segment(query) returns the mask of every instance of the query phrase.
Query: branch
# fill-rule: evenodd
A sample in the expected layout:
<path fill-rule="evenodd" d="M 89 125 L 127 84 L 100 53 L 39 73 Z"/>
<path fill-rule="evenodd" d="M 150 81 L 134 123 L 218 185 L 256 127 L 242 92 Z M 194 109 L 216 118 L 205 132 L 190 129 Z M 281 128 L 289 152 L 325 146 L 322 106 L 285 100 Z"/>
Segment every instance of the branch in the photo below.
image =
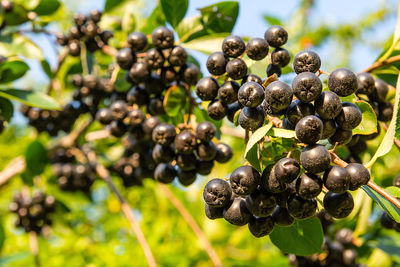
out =
<path fill-rule="evenodd" d="M 0 187 L 9 181 L 11 178 L 25 170 L 26 166 L 25 158 L 22 156 L 18 156 L 10 161 L 0 174 Z"/>
<path fill-rule="evenodd" d="M 112 57 L 115 57 L 117 55 L 118 51 L 118 50 L 110 46 L 106 45 L 105 44 L 102 48 L 102 52 Z"/>
<path fill-rule="evenodd" d="M 33 231 L 30 231 L 29 234 L 29 240 L 31 253 L 33 254 L 35 262 L 35 266 L 38 267 L 40 267 L 39 251 L 39 247 L 38 242 L 37 233 Z"/>
<path fill-rule="evenodd" d="M 111 190 L 116 196 L 120 202 L 121 208 L 125 216 L 129 222 L 131 227 L 141 246 L 147 261 L 149 267 L 153 267 L 157 266 L 155 259 L 144 235 L 141 229 L 139 224 L 133 215 L 132 210 L 129 205 L 125 200 L 115 185 L 112 181 L 108 170 L 102 165 L 97 162 L 95 152 L 89 152 L 88 157 L 89 161 L 96 167 L 96 172 L 100 178 L 104 180 L 107 184 Z"/>
<path fill-rule="evenodd" d="M 217 254 L 213 248 L 211 244 L 203 232 L 194 219 L 181 202 L 176 197 L 173 193 L 166 185 L 159 183 L 158 186 L 164 193 L 171 202 L 182 216 L 195 233 L 198 238 L 202 244 L 204 248 L 214 265 L 215 266 L 222 266 L 222 263 Z"/>
<path fill-rule="evenodd" d="M 394 63 L 400 61 L 400 55 L 396 55 L 396 56 L 389 57 L 389 58 L 381 62 L 376 62 L 372 64 L 372 65 L 367 68 L 361 71 L 364 72 L 370 72 L 374 70 L 389 64 Z"/>

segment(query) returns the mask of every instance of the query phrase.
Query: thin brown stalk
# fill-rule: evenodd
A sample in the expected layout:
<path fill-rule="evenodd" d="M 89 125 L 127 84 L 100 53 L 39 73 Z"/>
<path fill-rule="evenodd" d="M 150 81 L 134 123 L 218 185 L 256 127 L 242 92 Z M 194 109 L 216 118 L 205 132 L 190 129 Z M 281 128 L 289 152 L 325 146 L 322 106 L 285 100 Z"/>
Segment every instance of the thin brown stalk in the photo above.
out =
<path fill-rule="evenodd" d="M 118 51 L 118 50 L 110 46 L 106 45 L 105 44 L 102 48 L 103 53 L 104 53 L 110 56 L 115 57 L 117 55 Z"/>
<path fill-rule="evenodd" d="M 374 63 L 370 66 L 363 70 L 361 71 L 364 72 L 370 72 L 376 69 L 380 68 L 384 66 L 392 63 L 399 62 L 400 60 L 400 55 L 396 55 L 396 56 L 389 57 L 389 58 L 381 62 L 378 61 Z"/>
<path fill-rule="evenodd" d="M 195 233 L 198 238 L 202 244 L 205 250 L 213 263 L 214 266 L 222 266 L 222 263 L 216 252 L 207 238 L 192 216 L 180 201 L 166 185 L 159 183 L 159 187 L 164 193 L 170 201 L 182 216 Z"/>
<path fill-rule="evenodd" d="M 35 265 L 36 267 L 40 267 L 39 251 L 39 247 L 37 233 L 33 231 L 30 231 L 29 234 L 29 238 L 30 248 L 31 252 L 34 257 Z"/>

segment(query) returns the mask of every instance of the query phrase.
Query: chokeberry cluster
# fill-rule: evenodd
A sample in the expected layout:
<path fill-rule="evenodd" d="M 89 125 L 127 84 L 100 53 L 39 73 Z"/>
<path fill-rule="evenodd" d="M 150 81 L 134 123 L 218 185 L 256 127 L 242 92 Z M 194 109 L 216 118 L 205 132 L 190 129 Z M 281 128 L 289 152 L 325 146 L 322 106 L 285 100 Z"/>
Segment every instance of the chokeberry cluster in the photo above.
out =
<path fill-rule="evenodd" d="M 27 233 L 33 231 L 37 233 L 40 233 L 43 227 L 51 225 L 52 221 L 49 216 L 55 209 L 55 198 L 52 196 L 48 196 L 41 191 L 37 191 L 32 197 L 20 192 L 14 195 L 13 201 L 8 208 L 19 216 L 15 223 L 16 226 L 24 228 Z"/>
<path fill-rule="evenodd" d="M 89 193 L 92 185 L 95 179 L 95 174 L 93 168 L 88 164 L 78 163 L 73 153 L 67 149 L 59 148 L 52 154 L 51 161 L 53 165 L 53 172 L 56 177 L 58 177 L 58 185 L 62 190 L 75 192 L 76 191 L 81 191 L 87 193 Z"/>
<path fill-rule="evenodd" d="M 61 33 L 57 34 L 57 43 L 63 46 L 67 46 L 70 55 L 75 57 L 80 55 L 83 44 L 89 52 L 95 52 L 95 51 L 103 48 L 108 43 L 109 39 L 113 37 L 113 33 L 110 31 L 102 30 L 98 25 L 101 19 L 102 13 L 97 10 L 92 10 L 88 16 L 80 13 L 74 15 L 74 21 L 75 25 L 71 27 L 67 35 Z"/>
<path fill-rule="evenodd" d="M 298 256 L 291 254 L 288 256 L 291 265 L 299 267 L 318 266 L 336 266 L 357 267 L 361 267 L 366 265 L 356 263 L 357 258 L 358 254 L 353 244 L 354 240 L 352 230 L 347 228 L 343 228 L 336 232 L 335 236 L 335 240 L 331 240 L 326 236 L 323 247 L 323 253 L 319 254 L 314 254 L 310 256 Z"/>

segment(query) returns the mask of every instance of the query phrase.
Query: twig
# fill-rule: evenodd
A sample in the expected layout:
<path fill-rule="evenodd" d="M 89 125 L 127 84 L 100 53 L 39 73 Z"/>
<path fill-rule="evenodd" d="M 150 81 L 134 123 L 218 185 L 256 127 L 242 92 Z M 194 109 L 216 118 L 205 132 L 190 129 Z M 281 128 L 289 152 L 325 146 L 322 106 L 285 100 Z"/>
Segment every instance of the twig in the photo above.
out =
<path fill-rule="evenodd" d="M 396 198 L 387 192 L 382 188 L 372 181 L 372 179 L 366 184 L 371 188 L 397 207 L 400 208 L 400 201 Z M 330 151 L 332 157 L 332 161 L 338 165 L 344 168 L 345 167 L 349 164 L 348 163 L 342 160 L 337 154 L 332 151 Z"/>
<path fill-rule="evenodd" d="M 8 164 L 0 174 L 0 187 L 9 181 L 11 178 L 20 173 L 26 168 L 26 164 L 25 159 L 23 156 L 18 156 L 10 161 Z"/>
<path fill-rule="evenodd" d="M 111 84 L 114 84 L 116 81 L 118 77 L 118 75 L 120 68 L 118 65 L 115 65 L 114 70 L 112 71 L 110 80 L 109 80 Z"/>
<path fill-rule="evenodd" d="M 142 231 L 139 224 L 133 215 L 132 210 L 129 205 L 125 200 L 115 185 L 112 181 L 108 170 L 101 164 L 97 163 L 96 156 L 94 152 L 89 152 L 88 157 L 89 161 L 95 166 L 97 175 L 106 182 L 110 189 L 115 194 L 119 201 L 123 212 L 125 216 L 129 222 L 131 227 L 141 246 L 147 261 L 149 267 L 153 267 L 157 266 L 155 259 L 152 252 Z"/>
<path fill-rule="evenodd" d="M 238 128 L 233 128 L 226 126 L 222 126 L 220 129 L 222 134 L 235 137 L 244 139 L 245 137 L 245 131 L 242 130 Z"/>
<path fill-rule="evenodd" d="M 87 59 L 87 49 L 85 44 L 81 42 L 81 53 L 80 53 L 82 69 L 83 74 L 86 75 L 90 74 Z"/>
<path fill-rule="evenodd" d="M 87 142 L 89 142 L 93 141 L 107 138 L 111 136 L 111 134 L 109 130 L 107 129 L 103 129 L 101 130 L 100 130 L 92 132 L 86 134 L 85 138 Z"/>
<path fill-rule="evenodd" d="M 91 119 L 84 122 L 78 127 L 74 130 L 70 132 L 67 136 L 63 137 L 60 141 L 49 147 L 49 150 L 53 150 L 61 146 L 62 147 L 69 147 L 75 144 L 76 140 L 83 134 L 92 123 L 93 122 L 93 118 L 91 118 Z"/>
<path fill-rule="evenodd" d="M 29 240 L 31 253 L 33 254 L 35 262 L 35 266 L 38 267 L 40 267 L 39 251 L 39 247 L 38 242 L 37 233 L 33 231 L 30 231 L 29 234 Z"/>
<path fill-rule="evenodd" d="M 370 72 L 374 70 L 389 64 L 400 61 L 400 55 L 396 55 L 396 56 L 389 57 L 389 58 L 381 62 L 378 61 L 373 63 L 372 65 L 361 71 L 364 72 Z"/>
<path fill-rule="evenodd" d="M 158 183 L 159 187 L 175 207 L 195 233 L 198 238 L 202 244 L 205 250 L 209 256 L 215 267 L 216 266 L 222 266 L 222 263 L 217 254 L 213 248 L 211 244 L 203 232 L 194 219 L 181 202 L 176 197 L 170 189 L 166 185 Z"/>
<path fill-rule="evenodd" d="M 245 135 L 244 142 L 245 140 L 245 144 L 246 146 L 249 140 L 249 131 L 247 130 L 245 130 Z"/>
<path fill-rule="evenodd" d="M 399 140 L 396 138 L 394 138 L 394 142 L 398 149 L 400 150 L 400 140 Z M 388 130 L 388 125 L 384 122 L 381 123 L 383 129 L 386 131 Z"/>
<path fill-rule="evenodd" d="M 46 94 L 49 94 L 51 91 L 54 85 L 54 83 L 56 79 L 56 77 L 61 68 L 62 65 L 67 57 L 68 53 L 68 52 L 66 49 L 63 53 L 59 54 L 58 59 L 57 67 L 56 68 L 53 72 L 53 78 L 51 79 L 49 84 L 46 90 Z"/>
<path fill-rule="evenodd" d="M 118 51 L 118 50 L 110 46 L 106 45 L 105 44 L 102 48 L 103 53 L 104 53 L 112 57 L 115 57 L 117 55 Z"/>

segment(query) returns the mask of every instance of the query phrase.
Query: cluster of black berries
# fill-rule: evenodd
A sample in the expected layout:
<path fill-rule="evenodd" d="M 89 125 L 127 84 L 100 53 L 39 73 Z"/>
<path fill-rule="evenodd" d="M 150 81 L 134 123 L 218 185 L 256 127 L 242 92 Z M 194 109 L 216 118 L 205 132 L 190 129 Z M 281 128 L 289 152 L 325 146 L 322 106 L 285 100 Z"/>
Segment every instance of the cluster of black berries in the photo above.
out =
<path fill-rule="evenodd" d="M 101 19 L 102 13 L 97 10 L 92 10 L 88 16 L 79 13 L 74 15 L 74 19 L 75 25 L 71 27 L 68 35 L 63 34 L 61 33 L 57 34 L 57 40 L 58 44 L 68 47 L 69 54 L 72 56 L 79 56 L 81 51 L 81 46 L 84 44 L 86 48 L 89 52 L 94 52 L 102 47 L 108 43 L 109 39 L 113 37 L 113 33 L 110 31 L 103 31 L 98 25 Z"/>
<path fill-rule="evenodd" d="M 48 132 L 50 136 L 57 136 L 59 131 L 69 132 L 73 126 L 77 118 L 82 114 L 88 111 L 87 106 L 82 103 L 74 101 L 64 106 L 62 110 L 48 110 L 22 105 L 20 110 L 23 115 L 29 119 L 29 124 L 34 127 L 37 131 L 42 132 Z"/>
<path fill-rule="evenodd" d="M 290 61 L 290 55 L 288 51 L 282 47 L 287 41 L 288 35 L 285 29 L 280 26 L 271 26 L 265 33 L 264 38 L 253 38 L 246 45 L 243 39 L 237 36 L 229 36 L 222 42 L 222 52 L 214 52 L 208 58 L 206 65 L 209 72 L 213 75 L 219 76 L 226 74 L 229 80 L 225 82 L 220 86 L 217 80 L 212 77 L 204 77 L 196 84 L 196 93 L 199 98 L 204 101 L 210 101 L 208 108 L 208 115 L 215 120 L 220 120 L 227 116 L 232 122 L 235 112 L 242 108 L 241 116 L 244 123 L 244 118 L 249 117 L 252 121 L 243 126 L 250 130 L 254 130 L 259 125 L 253 121 L 264 121 L 264 115 L 262 109 L 258 108 L 263 100 L 264 91 L 261 78 L 253 74 L 248 74 L 248 69 L 244 60 L 240 58 L 245 52 L 249 58 L 253 60 L 262 60 L 269 54 L 269 46 L 276 48 L 272 51 L 270 63 L 267 68 L 267 75 L 270 76 L 274 74 L 281 75 L 281 68 L 287 65 Z M 236 80 L 241 80 L 241 87 Z"/>
<path fill-rule="evenodd" d="M 374 110 L 375 113 L 378 120 L 377 127 L 377 132 L 367 135 L 354 135 L 350 142 L 347 145 L 350 153 L 347 160 L 351 162 L 356 162 L 361 163 L 361 159 L 359 158 L 359 154 L 363 153 L 367 148 L 366 141 L 371 140 L 379 136 L 380 132 L 380 126 L 379 121 L 384 122 L 391 120 L 393 113 L 393 105 L 388 101 L 386 99 L 389 89 L 388 84 L 382 80 L 378 79 L 374 79 L 370 74 L 365 72 L 357 75 L 358 87 L 356 93 L 358 97 L 367 101 L 368 101 Z"/>
<path fill-rule="evenodd" d="M 5 13 L 9 13 L 13 11 L 13 2 L 9 0 L 2 0 L 0 3 L 1 10 L 5 12 Z"/>
<path fill-rule="evenodd" d="M 361 267 L 366 266 L 363 264 L 357 264 L 356 261 L 358 254 L 354 248 L 353 241 L 353 233 L 350 229 L 344 228 L 336 232 L 335 239 L 334 241 L 329 240 L 329 238 L 325 238 L 323 249 L 324 252 L 320 254 L 314 254 L 310 256 L 298 256 L 291 254 L 289 256 L 289 261 L 292 266 L 301 267 L 305 267 L 314 266 L 318 267 L 329 266 Z"/>
<path fill-rule="evenodd" d="M 40 191 L 35 193 L 32 197 L 26 196 L 22 193 L 18 193 L 14 195 L 13 201 L 8 208 L 19 216 L 15 223 L 16 227 L 23 227 L 27 233 L 33 231 L 37 233 L 40 233 L 43 227 L 47 225 L 51 225 L 52 222 L 48 215 L 55 211 L 55 198 L 52 196 L 47 196 L 42 192 Z"/>
<path fill-rule="evenodd" d="M 127 70 L 126 75 L 126 80 L 133 85 L 132 89 L 128 92 L 127 98 L 128 104 L 146 105 L 147 112 L 152 115 L 161 115 L 166 114 L 163 107 L 164 91 L 175 85 L 181 85 L 188 87 L 197 83 L 200 72 L 197 66 L 187 62 L 188 56 L 186 51 L 183 47 L 174 45 L 174 33 L 166 27 L 158 27 L 153 32 L 151 38 L 153 47 L 144 52 L 148 46 L 148 39 L 142 32 L 135 32 L 130 34 L 127 40 L 128 46 L 120 50 L 116 56 L 116 60 L 118 64 L 122 69 Z"/>
<path fill-rule="evenodd" d="M 323 207 L 333 218 L 343 218 L 348 216 L 353 209 L 354 203 L 352 196 L 347 190 L 355 190 L 369 181 L 370 175 L 368 171 L 362 164 L 352 163 L 345 168 L 338 166 L 330 166 L 331 157 L 329 152 L 323 145 L 308 145 L 301 153 L 300 160 L 305 172 L 300 175 L 300 165 L 294 158 L 283 158 L 274 164 L 266 167 L 261 174 L 252 167 L 247 165 L 239 167 L 230 175 L 229 182 L 219 179 L 214 179 L 208 182 L 204 189 L 203 196 L 206 203 L 206 214 L 210 219 L 223 218 L 235 225 L 248 225 L 250 232 L 257 237 L 268 235 L 273 229 L 274 224 L 285 226 L 293 225 L 294 219 L 305 219 L 314 215 L 317 209 L 317 202 L 315 198 L 321 193 L 324 185 L 329 191 L 325 195 L 323 201 Z M 322 179 L 319 173 L 324 172 Z"/>
<path fill-rule="evenodd" d="M 52 156 L 51 161 L 53 165 L 53 172 L 56 177 L 58 177 L 58 184 L 61 189 L 67 191 L 73 191 L 71 192 L 80 191 L 86 193 L 90 192 L 91 185 L 92 185 L 95 179 L 95 175 L 94 171 L 91 166 L 87 164 L 77 163 L 75 157 L 71 152 L 64 148 L 60 148 L 55 151 Z"/>

